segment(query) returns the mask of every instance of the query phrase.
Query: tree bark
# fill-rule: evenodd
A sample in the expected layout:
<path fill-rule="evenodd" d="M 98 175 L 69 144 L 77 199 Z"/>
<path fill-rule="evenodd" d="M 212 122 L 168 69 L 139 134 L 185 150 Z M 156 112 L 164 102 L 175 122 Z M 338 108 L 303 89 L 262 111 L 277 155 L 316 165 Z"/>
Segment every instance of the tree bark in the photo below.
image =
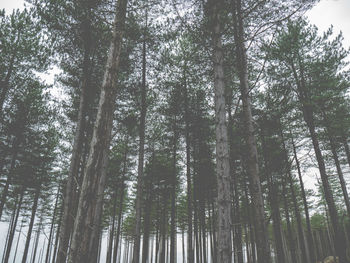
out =
<path fill-rule="evenodd" d="M 217 184 L 217 190 L 218 194 L 217 201 L 218 216 L 217 255 L 217 262 L 224 263 L 232 262 L 231 233 L 231 199 L 231 185 L 228 140 L 226 118 L 226 113 L 224 73 L 224 57 L 221 38 L 222 32 L 222 21 L 223 1 L 219 0 L 220 1 L 210 1 L 211 5 L 207 8 L 213 9 L 209 11 L 211 15 L 212 29 L 213 60 L 214 74 L 215 111 L 216 141 L 216 162 Z"/>
<path fill-rule="evenodd" d="M 40 220 L 36 233 L 35 239 L 35 243 L 33 247 L 34 248 L 32 256 L 32 263 L 35 263 L 35 261 L 37 253 L 38 247 L 40 236 L 41 229 L 42 225 L 43 218 L 41 216 Z"/>
<path fill-rule="evenodd" d="M 45 263 L 49 263 L 50 262 L 51 252 L 52 241 L 53 237 L 54 229 L 54 224 L 56 219 L 57 213 L 57 209 L 59 198 L 60 191 L 61 185 L 59 185 L 57 191 L 55 204 L 53 212 L 53 215 L 50 227 L 50 233 L 49 235 L 47 248 L 46 253 Z"/>
<path fill-rule="evenodd" d="M 267 180 L 268 182 L 269 194 L 269 198 L 271 209 L 271 214 L 273 222 L 273 229 L 275 240 L 276 251 L 277 257 L 277 263 L 285 263 L 286 259 L 283 247 L 282 232 L 281 216 L 280 215 L 278 197 L 279 195 L 277 186 L 272 174 L 270 167 L 270 161 L 269 156 L 266 149 L 266 144 L 264 132 L 263 130 L 261 136 L 262 144 L 263 158 L 264 160 Z"/>
<path fill-rule="evenodd" d="M 36 190 L 34 198 L 33 206 L 32 207 L 30 223 L 29 224 L 29 228 L 26 236 L 26 240 L 25 247 L 22 258 L 22 263 L 27 263 L 27 259 L 29 247 L 31 239 L 31 236 L 33 228 L 35 217 L 38 205 L 38 202 L 40 194 L 40 188 L 39 186 Z"/>
<path fill-rule="evenodd" d="M 122 220 L 123 210 L 124 195 L 125 187 L 125 178 L 127 170 L 127 166 L 128 146 L 128 137 L 126 140 L 126 148 L 124 153 L 123 168 L 122 176 L 121 181 L 121 187 L 119 199 L 119 203 L 118 208 L 119 208 L 118 215 L 118 221 L 117 230 L 115 238 L 114 244 L 113 261 L 111 262 L 115 263 L 118 261 L 117 260 L 119 245 L 120 236 Z"/>
<path fill-rule="evenodd" d="M 188 91 L 187 80 L 186 74 L 187 68 L 185 64 L 184 71 L 184 96 L 185 118 L 185 132 L 186 154 L 186 164 L 187 196 L 187 222 L 188 226 L 187 239 L 187 262 L 194 262 L 193 245 L 192 241 L 193 241 L 192 217 L 193 213 L 192 204 L 193 200 L 192 195 L 192 191 L 191 168 L 191 163 L 190 140 L 190 119 Z"/>
<path fill-rule="evenodd" d="M 294 159 L 296 163 L 298 175 L 301 191 L 303 202 L 305 216 L 307 229 L 308 235 L 307 239 L 308 241 L 308 245 L 310 253 L 310 259 L 313 263 L 316 260 L 315 255 L 314 246 L 314 242 L 312 234 L 311 223 L 310 219 L 308 206 L 306 196 L 306 194 L 303 181 L 302 176 L 300 164 L 297 154 L 295 145 L 293 137 L 291 139 L 293 150 Z"/>
<path fill-rule="evenodd" d="M 14 219 L 10 227 L 11 228 L 9 238 L 7 242 L 6 252 L 4 260 L 5 263 L 9 263 L 8 262 L 10 256 L 12 245 L 13 240 L 15 235 L 16 229 L 17 224 L 19 215 L 21 208 L 22 203 L 24 194 L 24 190 L 22 187 L 20 194 L 19 192 L 20 197 L 17 206 L 15 207 L 15 211 L 16 213 Z"/>
<path fill-rule="evenodd" d="M 291 172 L 291 169 L 289 160 L 282 129 L 280 126 L 280 133 L 283 150 L 284 158 L 286 166 L 286 171 L 292 197 L 293 205 L 296 218 L 297 222 L 298 233 L 300 241 L 300 246 L 302 253 L 302 260 L 305 262 L 311 262 L 311 260 L 309 254 L 307 250 L 306 239 L 305 241 L 304 233 L 300 211 L 298 205 L 297 197 L 295 192 L 293 180 Z"/>
<path fill-rule="evenodd" d="M 295 81 L 297 86 L 299 99 L 302 106 L 303 117 L 306 124 L 309 130 L 318 165 L 319 170 L 323 187 L 325 198 L 329 212 L 330 217 L 334 231 L 335 235 L 334 241 L 336 253 L 339 257 L 339 263 L 346 263 L 346 251 L 343 233 L 341 231 L 339 224 L 339 218 L 334 199 L 332 190 L 329 183 L 325 165 L 324 158 L 320 149 L 319 141 L 317 137 L 313 110 L 312 102 L 308 93 L 302 64 L 299 60 L 300 72 L 300 80 L 298 75 L 294 64 L 292 63 L 290 64 Z"/>
<path fill-rule="evenodd" d="M 248 154 L 247 167 L 247 172 L 249 179 L 250 192 L 252 199 L 252 203 L 254 211 L 256 242 L 258 260 L 265 263 L 271 262 L 271 258 L 267 230 L 265 222 L 263 197 L 260 183 L 258 163 L 258 156 L 255 137 L 251 107 L 251 102 L 249 93 L 250 91 L 248 79 L 247 58 L 246 49 L 244 45 L 244 31 L 242 13 L 241 0 L 233 0 L 234 30 L 234 36 L 236 47 L 236 51 L 237 69 L 240 81 L 241 96 L 243 105 L 243 112 L 246 138 L 245 136 Z"/>
<path fill-rule="evenodd" d="M 282 192 L 284 204 L 285 215 L 286 219 L 288 236 L 289 240 L 289 248 L 291 255 L 292 263 L 297 262 L 296 246 L 291 224 L 290 220 L 290 216 L 289 212 L 286 187 L 286 183 L 284 179 L 283 181 L 285 182 L 282 182 L 283 192 Z"/>
<path fill-rule="evenodd" d="M 173 124 L 173 131 L 174 135 L 173 139 L 172 166 L 171 190 L 170 196 L 171 198 L 171 214 L 170 235 L 170 263 L 175 263 L 176 252 L 176 190 L 177 174 L 177 170 L 176 166 L 177 162 L 177 140 L 178 134 L 177 129 L 177 117 L 176 119 L 177 110 L 175 110 Z"/>
<path fill-rule="evenodd" d="M 112 198 L 113 198 L 112 216 L 111 218 L 112 224 L 109 235 L 108 246 L 107 252 L 106 263 L 111 263 L 112 257 L 113 246 L 113 242 L 115 226 L 116 211 L 117 205 L 117 192 L 118 188 L 116 188 L 115 193 L 114 193 Z"/>
<path fill-rule="evenodd" d="M 10 186 L 12 182 L 13 172 L 15 168 L 16 163 L 19 150 L 20 143 L 22 139 L 22 133 L 15 137 L 12 148 L 12 154 L 10 166 L 7 178 L 6 179 L 5 185 L 2 191 L 2 193 L 0 203 L 0 218 L 1 220 L 2 215 L 5 205 L 9 189 Z"/>
<path fill-rule="evenodd" d="M 322 109 L 323 120 L 324 122 L 326 133 L 327 136 L 330 144 L 332 154 L 336 168 L 339 179 L 339 180 L 343 194 L 344 199 L 347 211 L 348 217 L 350 217 L 350 204 L 349 197 L 343 173 L 341 167 L 336 147 L 336 144 L 332 135 L 331 130 L 330 123 L 327 116 L 325 111 Z"/>
<path fill-rule="evenodd" d="M 65 263 L 66 261 L 69 241 L 73 227 L 76 209 L 74 209 L 76 201 L 77 195 L 76 191 L 77 187 L 78 177 L 84 139 L 84 135 L 86 128 L 86 117 L 85 119 L 88 103 L 87 104 L 89 76 L 90 60 L 90 51 L 88 47 L 90 45 L 86 45 L 84 54 L 83 71 L 83 78 L 81 86 L 81 90 L 79 107 L 78 118 L 75 134 L 73 145 L 72 154 L 70 162 L 70 167 L 63 200 L 63 217 L 61 223 L 61 229 L 59 239 L 59 244 L 57 258 L 57 263 Z"/>
<path fill-rule="evenodd" d="M 145 202 L 144 221 L 143 241 L 142 256 L 142 263 L 147 263 L 148 261 L 149 253 L 149 249 L 150 229 L 150 219 L 151 215 L 152 199 L 152 180 L 150 176 L 145 180 L 146 186 L 146 190 L 145 194 L 146 198 Z M 155 155 L 154 149 L 153 148 L 152 159 L 152 165 L 154 165 Z"/>
<path fill-rule="evenodd" d="M 116 89 L 114 84 L 116 80 L 119 67 L 120 54 L 122 43 L 126 13 L 127 0 L 119 0 L 116 7 L 116 14 L 113 29 L 113 36 L 110 48 L 103 80 L 100 97 L 97 116 L 95 123 L 93 135 L 90 147 L 89 155 L 84 172 L 83 180 L 79 200 L 72 238 L 71 247 L 68 259 L 68 263 L 85 262 L 93 262 L 96 258 L 98 245 L 96 244 L 99 236 L 101 215 L 102 211 L 102 203 L 106 177 L 106 168 L 108 160 L 109 145 L 111 138 L 111 134 L 116 94 Z"/>
<path fill-rule="evenodd" d="M 145 25 L 143 38 L 142 59 L 142 72 L 141 95 L 141 109 L 140 116 L 139 139 L 139 146 L 138 167 L 137 186 L 136 199 L 135 212 L 136 210 L 135 221 L 134 246 L 132 263 L 139 263 L 140 253 L 141 224 L 142 200 L 143 182 L 143 178 L 144 156 L 145 134 L 146 110 L 147 112 L 146 98 L 147 94 L 146 85 L 146 37 L 148 22 L 147 8 L 146 7 Z"/>

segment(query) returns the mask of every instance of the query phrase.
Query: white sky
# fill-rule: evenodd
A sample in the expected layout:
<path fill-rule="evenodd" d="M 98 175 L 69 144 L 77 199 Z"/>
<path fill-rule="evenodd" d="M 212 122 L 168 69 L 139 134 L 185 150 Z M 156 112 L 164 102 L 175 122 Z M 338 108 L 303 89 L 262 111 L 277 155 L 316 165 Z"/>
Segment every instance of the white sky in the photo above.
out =
<path fill-rule="evenodd" d="M 316 6 L 307 13 L 307 15 L 311 23 L 315 24 L 319 29 L 321 31 L 326 31 L 332 24 L 334 27 L 334 33 L 339 33 L 339 31 L 343 31 L 344 41 L 344 47 L 349 48 L 350 46 L 350 0 L 321 0 Z"/>
<path fill-rule="evenodd" d="M 321 0 L 314 8 L 307 12 L 307 15 L 311 23 L 315 24 L 321 31 L 325 31 L 332 25 L 334 26 L 335 34 L 342 30 L 344 37 L 344 45 L 346 48 L 350 48 L 350 0 Z M 24 0 L 0 0 L 0 9 L 5 8 L 6 13 L 10 13 L 15 8 L 24 8 Z"/>

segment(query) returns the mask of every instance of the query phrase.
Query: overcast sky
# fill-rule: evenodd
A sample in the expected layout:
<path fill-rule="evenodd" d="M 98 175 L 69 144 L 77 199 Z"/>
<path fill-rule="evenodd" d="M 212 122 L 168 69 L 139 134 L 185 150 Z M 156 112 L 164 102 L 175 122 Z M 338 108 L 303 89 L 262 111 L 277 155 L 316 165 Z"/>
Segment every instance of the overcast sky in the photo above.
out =
<path fill-rule="evenodd" d="M 350 0 L 322 0 L 308 12 L 307 15 L 311 23 L 315 24 L 321 31 L 326 31 L 332 24 L 336 33 L 342 30 L 344 37 L 344 46 L 349 49 L 350 45 Z M 23 8 L 24 4 L 24 0 L 2 0 L 2 3 L 0 3 L 0 9 L 5 8 L 7 13 L 11 12 L 15 8 Z"/>
<path fill-rule="evenodd" d="M 349 49 L 350 45 L 350 0 L 321 0 L 314 8 L 307 13 L 311 23 L 315 24 L 321 31 L 326 31 L 332 24 L 336 33 L 342 30 L 344 37 L 344 46 Z M 5 8 L 7 13 L 11 12 L 15 8 L 23 8 L 24 4 L 24 0 L 1 0 L 0 9 Z"/>

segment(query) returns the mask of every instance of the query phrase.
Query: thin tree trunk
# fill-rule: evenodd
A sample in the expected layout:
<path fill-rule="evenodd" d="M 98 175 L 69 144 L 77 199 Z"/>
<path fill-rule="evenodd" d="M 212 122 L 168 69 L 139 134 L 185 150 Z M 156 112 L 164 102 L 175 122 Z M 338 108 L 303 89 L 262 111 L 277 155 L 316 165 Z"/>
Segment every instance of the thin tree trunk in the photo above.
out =
<path fill-rule="evenodd" d="M 126 139 L 126 148 L 124 153 L 123 168 L 121 184 L 121 187 L 119 199 L 119 203 L 118 208 L 119 208 L 118 215 L 118 221 L 117 230 L 114 243 L 113 263 L 117 262 L 118 251 L 119 247 L 120 236 L 122 220 L 123 210 L 124 197 L 125 185 L 124 181 L 126 176 L 127 168 L 128 145 L 128 136 Z"/>
<path fill-rule="evenodd" d="M 117 188 L 115 193 L 113 195 L 113 204 L 112 213 L 113 213 L 111 218 L 112 222 L 112 224 L 109 235 L 108 246 L 107 252 L 106 263 L 111 263 L 112 257 L 113 246 L 113 242 L 115 226 L 116 215 L 117 201 Z"/>
<path fill-rule="evenodd" d="M 126 12 L 127 0 L 119 0 L 116 7 L 116 14 L 113 29 L 113 37 L 108 56 L 100 97 L 97 116 L 96 120 L 88 158 L 84 172 L 83 181 L 80 194 L 76 217 L 74 224 L 71 246 L 68 259 L 68 263 L 85 262 L 92 262 L 96 259 L 99 233 L 102 209 L 103 194 L 106 180 L 106 168 L 108 160 L 108 156 L 114 110 L 115 106 L 116 89 L 114 83 L 116 82 L 119 66 L 119 62 Z"/>
<path fill-rule="evenodd" d="M 28 232 L 27 231 L 25 246 L 22 258 L 22 263 L 27 263 L 27 259 L 31 238 L 34 222 L 37 209 L 38 205 L 38 202 L 40 194 L 40 185 L 36 190 L 34 198 L 34 200 L 31 213 L 31 218 L 30 220 Z"/>
<path fill-rule="evenodd" d="M 4 261 L 6 263 L 8 263 L 11 251 L 12 245 L 13 240 L 15 235 L 16 229 L 17 224 L 22 203 L 24 194 L 24 188 L 22 188 L 20 193 L 19 194 L 20 196 L 16 209 L 15 208 L 16 214 L 13 221 L 13 222 L 11 226 L 11 230 L 8 241 L 7 242 L 7 248 Z"/>
<path fill-rule="evenodd" d="M 275 243 L 277 258 L 277 263 L 284 263 L 286 259 L 283 248 L 282 232 L 281 219 L 280 215 L 278 198 L 279 194 L 276 184 L 279 182 L 275 182 L 272 173 L 270 169 L 270 160 L 266 148 L 266 144 L 264 132 L 263 130 L 261 136 L 262 144 L 263 158 L 264 160 L 267 179 L 268 183 L 269 193 L 269 198 L 271 209 L 271 214 L 273 222 L 273 230 L 275 239 Z"/>
<path fill-rule="evenodd" d="M 177 140 L 178 134 L 177 129 L 177 117 L 176 119 L 177 110 L 175 110 L 173 124 L 173 128 L 174 136 L 173 140 L 172 167 L 172 172 L 173 174 L 171 180 L 171 191 L 170 195 L 171 199 L 171 214 L 170 235 L 170 263 L 175 263 L 176 245 L 176 190 L 177 174 L 177 170 L 176 166 L 177 162 Z"/>
<path fill-rule="evenodd" d="M 305 262 L 310 262 L 311 260 L 309 254 L 307 250 L 307 246 L 305 242 L 304 233 L 301 216 L 299 209 L 297 198 L 294 187 L 293 179 L 292 177 L 290 164 L 284 138 L 283 132 L 281 126 L 280 128 L 280 133 L 282 145 L 284 153 L 284 158 L 286 165 L 287 173 L 287 177 L 289 184 L 292 197 L 293 205 L 296 218 L 299 238 L 301 251 L 302 251 L 302 260 Z"/>
<path fill-rule="evenodd" d="M 48 240 L 47 248 L 46 253 L 45 263 L 49 263 L 50 262 L 51 252 L 52 241 L 54 229 L 54 225 L 56 218 L 57 213 L 57 209 L 59 197 L 61 185 L 59 185 L 57 191 L 55 204 L 54 209 L 54 211 L 52 219 L 50 228 L 50 232 Z"/>
<path fill-rule="evenodd" d="M 57 222 L 59 222 L 57 228 L 55 240 L 53 255 L 51 263 L 56 263 L 57 252 L 58 248 L 59 237 L 60 235 L 61 223 L 60 223 L 63 217 L 63 208 L 62 206 L 60 213 L 59 221 Z"/>
<path fill-rule="evenodd" d="M 3 187 L 0 203 L 0 220 L 2 216 L 2 215 L 5 205 L 9 189 L 9 185 L 10 186 L 12 182 L 13 172 L 15 168 L 17 158 L 20 144 L 20 142 L 22 139 L 22 134 L 19 134 L 14 140 L 12 148 L 12 154 L 10 166 L 7 178 L 5 184 L 4 189 Z"/>
<path fill-rule="evenodd" d="M 333 137 L 331 133 L 331 128 L 326 114 L 324 110 L 322 110 L 323 119 L 326 131 L 327 136 L 330 144 L 331 150 L 336 167 L 337 172 L 343 195 L 347 211 L 348 217 L 350 217 L 350 202 L 348 193 L 345 180 L 344 181 L 344 176 L 341 167 L 337 152 L 336 145 L 336 144 Z"/>
<path fill-rule="evenodd" d="M 146 192 L 145 194 L 146 198 L 145 202 L 144 223 L 143 239 L 142 258 L 142 263 L 146 263 L 148 262 L 149 254 L 150 224 L 151 211 L 152 203 L 152 188 L 151 190 L 152 185 L 152 181 L 151 177 L 147 178 L 146 179 Z M 154 149 L 153 147 L 152 158 L 152 165 L 154 165 L 155 155 Z"/>
<path fill-rule="evenodd" d="M 17 262 L 16 261 L 17 254 L 20 240 L 23 226 L 24 222 L 23 220 L 22 220 L 18 236 L 16 245 L 15 252 L 13 258 L 13 263 Z"/>
<path fill-rule="evenodd" d="M 285 186 L 286 182 L 282 182 L 283 191 L 282 193 L 283 197 L 285 214 L 286 218 L 288 235 L 289 241 L 289 248 L 291 255 L 292 263 L 297 262 L 296 247 L 294 236 L 290 220 L 289 207 L 288 209 L 287 193 L 286 188 Z"/>
<path fill-rule="evenodd" d="M 310 100 L 309 94 L 307 92 L 306 80 L 304 78 L 304 74 L 302 64 L 299 60 L 300 68 L 300 75 L 301 77 L 300 81 L 294 65 L 292 62 L 291 66 L 293 73 L 297 86 L 299 99 L 302 105 L 303 116 L 309 130 L 318 165 L 319 170 L 324 191 L 325 198 L 329 212 L 331 220 L 335 235 L 335 239 L 334 241 L 336 253 L 339 257 L 339 263 L 346 263 L 346 251 L 343 233 L 341 231 L 339 224 L 339 218 L 334 199 L 332 190 L 328 180 L 324 158 L 320 149 L 319 141 L 317 137 L 312 103 Z"/>
<path fill-rule="evenodd" d="M 260 183 L 258 161 L 258 156 L 255 137 L 251 107 L 251 102 L 249 93 L 250 91 L 248 79 L 247 56 L 244 44 L 244 31 L 242 13 L 241 0 L 233 0 L 234 30 L 234 36 L 236 47 L 236 51 L 237 69 L 240 81 L 241 96 L 243 105 L 243 111 L 247 148 L 248 153 L 247 168 L 247 172 L 249 179 L 250 192 L 252 199 L 252 203 L 254 211 L 256 243 L 257 249 L 257 253 L 259 262 L 267 263 L 271 262 L 271 258 L 269 245 L 267 228 L 265 222 L 263 197 Z"/>
<path fill-rule="evenodd" d="M 41 216 L 40 220 L 37 231 L 36 230 L 35 242 L 34 249 L 32 257 L 32 263 L 35 263 L 35 259 L 36 259 L 37 252 L 40 236 L 41 229 L 42 225 L 43 218 Z"/>
<path fill-rule="evenodd" d="M 313 263 L 316 259 L 315 256 L 314 245 L 314 241 L 312 235 L 311 224 L 310 219 L 309 212 L 304 185 L 302 177 L 301 169 L 299 160 L 297 155 L 296 148 L 293 137 L 291 137 L 291 140 L 293 149 L 294 159 L 296 163 L 298 174 L 301 191 L 303 202 L 305 217 L 308 235 L 308 245 L 310 253 L 310 259 Z"/>
<path fill-rule="evenodd" d="M 84 29 L 82 34 L 84 42 L 84 54 L 82 74 L 82 80 L 80 90 L 80 98 L 78 116 L 74 139 L 69 171 L 63 201 L 63 214 L 61 230 L 59 239 L 59 243 L 57 259 L 57 263 L 62 263 L 66 262 L 69 241 L 73 227 L 76 214 L 76 210 L 74 205 L 78 199 L 76 191 L 77 186 L 80 163 L 82 157 L 82 153 L 84 141 L 84 134 L 86 130 L 86 118 L 87 110 L 89 105 L 88 100 L 89 92 L 88 92 L 90 80 L 90 72 L 91 62 L 90 58 L 91 48 L 91 37 L 90 26 L 91 22 L 89 17 L 86 17 L 84 22 L 88 25 L 83 27 Z"/>
<path fill-rule="evenodd" d="M 186 187 L 187 193 L 187 222 L 188 226 L 187 239 L 187 262 L 194 262 L 193 245 L 192 240 L 193 242 L 192 217 L 193 213 L 192 204 L 193 200 L 192 199 L 192 191 L 191 168 L 191 164 L 190 141 L 190 119 L 188 91 L 187 80 L 187 67 L 185 64 L 184 71 L 184 96 L 185 118 L 185 132 L 186 154 L 186 171 L 187 189 Z"/>
<path fill-rule="evenodd" d="M 135 209 L 136 213 L 135 218 L 134 248 L 133 253 L 133 263 L 139 263 L 140 253 L 141 224 L 142 201 L 143 181 L 144 156 L 145 134 L 145 127 L 147 106 L 146 101 L 147 92 L 146 87 L 146 36 L 148 24 L 148 18 L 147 9 L 146 7 L 145 23 L 143 39 L 142 58 L 142 72 L 141 95 L 141 110 L 140 114 L 139 143 L 138 170 L 137 183 L 136 202 Z"/>

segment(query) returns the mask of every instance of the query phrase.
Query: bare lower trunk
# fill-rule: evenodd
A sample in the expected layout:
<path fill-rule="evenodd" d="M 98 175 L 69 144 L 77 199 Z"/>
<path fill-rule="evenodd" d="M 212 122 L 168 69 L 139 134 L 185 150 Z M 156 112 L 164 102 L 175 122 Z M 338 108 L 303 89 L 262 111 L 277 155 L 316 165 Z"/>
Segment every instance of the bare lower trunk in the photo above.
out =
<path fill-rule="evenodd" d="M 336 144 L 333 137 L 331 133 L 331 128 L 326 113 L 322 109 L 323 118 L 326 130 L 326 133 L 330 144 L 331 150 L 339 179 L 339 180 L 343 194 L 344 200 L 346 207 L 348 216 L 350 217 L 350 204 L 349 197 L 343 173 L 341 167 L 336 147 Z"/>
<path fill-rule="evenodd" d="M 112 257 L 113 246 L 113 242 L 115 227 L 116 216 L 117 200 L 117 188 L 115 193 L 113 195 L 113 204 L 112 213 L 113 213 L 111 218 L 112 224 L 109 235 L 108 245 L 107 254 L 106 263 L 111 263 Z"/>
<path fill-rule="evenodd" d="M 171 191 L 170 195 L 171 201 L 171 214 L 170 235 L 170 263 L 175 263 L 176 253 L 175 255 L 176 247 L 176 191 L 177 171 L 176 167 L 177 157 L 177 124 L 176 113 L 174 113 L 174 117 L 173 130 L 174 134 L 173 143 L 173 150 L 172 157 L 173 161 L 172 166 L 172 170 L 171 187 Z"/>
<path fill-rule="evenodd" d="M 231 199 L 231 181 L 230 174 L 229 151 L 226 118 L 226 112 L 224 74 L 224 67 L 223 69 L 224 57 L 222 47 L 221 36 L 222 32 L 221 23 L 223 7 L 223 1 L 211 1 L 212 6 L 209 6 L 211 15 L 212 29 L 213 60 L 214 70 L 215 113 L 216 131 L 216 162 L 217 184 L 217 190 L 218 194 L 217 201 L 218 218 L 217 253 L 217 262 L 224 263 L 232 262 L 231 233 Z"/>
<path fill-rule="evenodd" d="M 307 88 L 303 69 L 303 65 L 301 61 L 299 61 L 300 71 L 300 79 L 299 77 L 294 64 L 293 63 L 290 65 L 292 69 L 294 78 L 297 86 L 299 100 L 302 105 L 303 117 L 306 124 L 310 133 L 311 138 L 320 174 L 324 192 L 324 194 L 328 209 L 335 235 L 334 241 L 336 253 L 339 257 L 339 263 L 343 263 L 347 262 L 346 257 L 346 251 L 343 233 L 341 231 L 339 223 L 339 218 L 331 187 L 329 183 L 325 165 L 324 158 L 321 151 L 315 125 L 313 108 Z"/>
<path fill-rule="evenodd" d="M 187 184 L 186 188 L 187 192 L 187 222 L 188 226 L 187 239 L 187 262 L 194 262 L 193 246 L 192 242 L 193 238 L 192 225 L 192 213 L 193 215 L 192 206 L 192 191 L 191 168 L 191 164 L 190 141 L 190 126 L 189 128 L 190 122 L 189 109 L 187 80 L 186 73 L 187 68 L 185 66 L 184 71 L 184 93 L 185 121 L 185 130 L 186 152 L 186 176 Z"/>
<path fill-rule="evenodd" d="M 123 170 L 121 182 L 121 188 L 120 192 L 119 201 L 118 221 L 117 230 L 114 243 L 113 263 L 116 263 L 117 261 L 118 252 L 120 240 L 121 225 L 122 221 L 123 208 L 124 196 L 125 186 L 124 179 L 126 175 L 127 167 L 128 144 L 128 137 L 126 140 L 126 148 L 124 154 L 123 166 Z"/>
<path fill-rule="evenodd" d="M 16 229 L 17 224 L 19 215 L 21 208 L 22 203 L 24 194 L 24 189 L 22 189 L 20 194 L 20 198 L 17 206 L 15 206 L 14 213 L 15 211 L 15 216 L 13 221 L 10 227 L 10 234 L 7 243 L 6 252 L 4 260 L 5 263 L 7 263 L 9 259 L 11 251 L 12 245 L 13 240 L 15 235 Z M 16 203 L 17 205 L 17 201 L 16 199 Z"/>
<path fill-rule="evenodd" d="M 98 241 L 102 208 L 102 203 L 106 177 L 106 167 L 107 163 L 115 103 L 116 91 L 115 86 L 119 65 L 120 52 L 122 44 L 122 37 L 124 30 L 126 12 L 127 0 L 119 0 L 116 9 L 116 13 L 113 31 L 113 37 L 110 49 L 101 90 L 97 116 L 95 123 L 93 135 L 90 147 L 89 156 L 84 170 L 84 174 L 74 226 L 70 251 L 68 261 L 69 263 L 84 262 L 93 262 L 96 260 L 97 248 L 96 242 Z"/>
<path fill-rule="evenodd" d="M 306 262 L 310 262 L 311 260 L 309 254 L 307 250 L 307 246 L 305 242 L 304 233 L 301 216 L 295 191 L 294 186 L 288 155 L 285 143 L 284 136 L 281 125 L 280 127 L 280 134 L 282 142 L 283 151 L 285 163 L 286 163 L 287 175 L 287 179 L 289 183 L 291 194 L 292 196 L 293 206 L 297 222 L 297 226 L 300 244 L 300 246 L 302 254 L 302 260 Z"/>
<path fill-rule="evenodd" d="M 309 210 L 307 202 L 306 196 L 303 179 L 302 178 L 301 169 L 299 161 L 297 154 L 295 144 L 292 136 L 292 143 L 294 159 L 296 163 L 297 167 L 298 175 L 301 191 L 303 202 L 305 217 L 308 235 L 307 236 L 308 245 L 310 253 L 310 260 L 314 261 L 316 260 L 315 255 L 314 247 L 314 243 L 312 235 L 311 224 L 309 213 Z"/>
<path fill-rule="evenodd" d="M 144 30 L 144 34 L 142 56 L 142 73 L 141 96 L 141 105 L 139 135 L 139 148 L 138 165 L 137 188 L 136 199 L 135 212 L 136 210 L 135 219 L 134 246 L 132 263 L 139 263 L 140 253 L 141 224 L 142 201 L 143 181 L 144 152 L 145 136 L 145 126 L 147 105 L 146 104 L 146 43 L 147 21 L 147 9 L 146 12 L 146 24 Z"/>
<path fill-rule="evenodd" d="M 50 228 L 50 233 L 49 235 L 47 248 L 46 253 L 45 263 L 49 263 L 50 261 L 51 254 L 52 238 L 53 240 L 54 224 L 56 219 L 57 211 L 57 206 L 58 204 L 61 185 L 59 185 L 57 191 L 55 204 L 53 212 L 54 212 L 53 215 Z"/>
<path fill-rule="evenodd" d="M 87 89 L 88 89 L 87 84 L 88 85 L 89 52 L 90 51 L 86 50 L 84 59 L 83 80 L 81 86 L 81 91 L 77 125 L 73 145 L 72 154 L 70 162 L 70 168 L 67 180 L 66 187 L 63 200 L 63 216 L 61 224 L 61 230 L 59 240 L 59 244 L 57 258 L 57 263 L 62 263 L 66 262 L 69 241 L 73 227 L 75 215 L 76 210 L 74 209 L 74 205 L 76 201 L 76 191 L 77 187 L 76 182 L 78 182 L 78 176 L 82 152 L 86 122 L 85 118 L 87 107 L 87 98 L 88 94 Z"/>
<path fill-rule="evenodd" d="M 8 171 L 8 176 L 7 176 L 4 188 L 3 187 L 0 203 L 0 220 L 2 216 L 2 215 L 5 205 L 9 189 L 10 186 L 12 182 L 13 172 L 15 168 L 20 142 L 22 137 L 21 135 L 17 137 L 16 137 L 13 144 L 12 150 L 12 154 L 9 172 Z"/>
<path fill-rule="evenodd" d="M 24 250 L 22 259 L 22 263 L 27 263 L 27 259 L 31 237 L 32 232 L 35 218 L 36 213 L 38 205 L 38 203 L 40 192 L 40 188 L 39 186 L 35 193 L 34 200 L 31 213 L 31 217 L 29 225 L 29 228 L 26 237 L 25 249 Z"/>
<path fill-rule="evenodd" d="M 248 80 L 248 70 L 246 50 L 244 43 L 244 33 L 241 3 L 241 0 L 233 0 L 234 4 L 234 8 L 233 12 L 234 18 L 234 34 L 236 49 L 237 69 L 240 81 L 241 96 L 243 105 L 243 113 L 245 129 L 247 149 L 248 154 L 247 159 L 247 172 L 249 179 L 250 192 L 252 199 L 252 203 L 254 211 L 256 242 L 258 260 L 265 263 L 271 262 L 270 249 L 268 239 L 268 234 L 265 222 L 263 197 L 261 189 L 258 164 L 258 156 L 251 109 L 250 90 Z"/>
<path fill-rule="evenodd" d="M 283 247 L 282 233 L 282 229 L 281 218 L 279 208 L 279 202 L 277 196 L 279 196 L 278 188 L 277 183 L 270 168 L 271 161 L 266 149 L 266 143 L 265 138 L 264 131 L 262 131 L 261 138 L 262 142 L 262 146 L 263 156 L 268 184 L 269 194 L 269 199 L 271 210 L 271 215 L 273 222 L 273 231 L 275 239 L 275 244 L 277 259 L 277 263 L 284 263 L 286 259 Z"/>

